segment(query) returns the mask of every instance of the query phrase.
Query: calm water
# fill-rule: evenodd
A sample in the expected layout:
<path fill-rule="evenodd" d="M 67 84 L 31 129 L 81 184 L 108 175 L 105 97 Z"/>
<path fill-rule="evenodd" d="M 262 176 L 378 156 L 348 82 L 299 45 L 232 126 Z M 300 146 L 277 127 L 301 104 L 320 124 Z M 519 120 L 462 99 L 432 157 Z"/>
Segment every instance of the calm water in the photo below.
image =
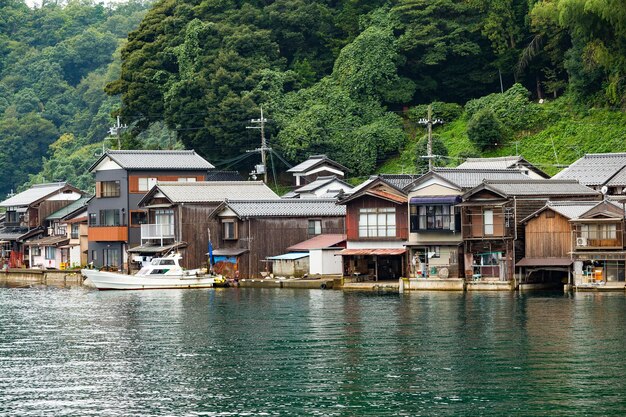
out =
<path fill-rule="evenodd" d="M 626 415 L 626 297 L 622 294 L 545 295 L 421 293 L 383 295 L 329 291 L 239 289 L 125 292 L 99 292 L 77 288 L 0 288 L 0 415 L 22 416 L 209 415 L 322 415 L 326 416 L 441 415 Z"/>

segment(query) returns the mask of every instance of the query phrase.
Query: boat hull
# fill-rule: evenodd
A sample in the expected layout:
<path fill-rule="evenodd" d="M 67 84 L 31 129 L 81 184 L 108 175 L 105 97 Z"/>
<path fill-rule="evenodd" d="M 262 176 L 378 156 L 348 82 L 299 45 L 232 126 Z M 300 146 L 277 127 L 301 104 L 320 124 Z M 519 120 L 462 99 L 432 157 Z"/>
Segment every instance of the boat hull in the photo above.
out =
<path fill-rule="evenodd" d="M 141 290 L 145 289 L 208 288 L 213 287 L 214 281 L 214 276 L 197 276 L 193 275 L 185 276 L 166 276 L 152 277 L 123 274 L 87 269 L 81 270 L 83 276 L 87 277 L 93 286 L 100 290 Z"/>

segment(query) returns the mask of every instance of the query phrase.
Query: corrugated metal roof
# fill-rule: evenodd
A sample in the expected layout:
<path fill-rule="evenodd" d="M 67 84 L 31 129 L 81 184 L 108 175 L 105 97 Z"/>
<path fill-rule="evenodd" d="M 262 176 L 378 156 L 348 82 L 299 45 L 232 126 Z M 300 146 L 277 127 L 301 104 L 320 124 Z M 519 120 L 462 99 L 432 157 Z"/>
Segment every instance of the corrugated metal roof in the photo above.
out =
<path fill-rule="evenodd" d="M 50 183 L 33 185 L 28 189 L 20 193 L 1 202 L 0 207 L 28 206 L 32 203 L 41 199 L 60 190 L 67 185 L 65 182 L 59 182 L 57 183 Z"/>
<path fill-rule="evenodd" d="M 460 164 L 457 168 L 462 169 L 476 169 L 480 170 L 489 169 L 508 169 L 513 167 L 523 159 L 521 156 L 507 156 L 503 157 L 483 158 L 467 158 L 464 162 Z"/>
<path fill-rule="evenodd" d="M 46 217 L 46 220 L 57 220 L 62 218 L 87 205 L 88 202 L 91 198 L 91 196 L 87 197 L 82 197 L 59 210 Z"/>
<path fill-rule="evenodd" d="M 517 261 L 516 266 L 568 266 L 572 264 L 573 260 L 569 258 L 523 258 L 518 262 Z"/>
<path fill-rule="evenodd" d="M 269 260 L 295 260 L 310 256 L 309 255 L 308 251 L 304 253 L 288 253 L 276 256 L 268 257 L 266 258 Z"/>
<path fill-rule="evenodd" d="M 50 236 L 44 237 L 40 239 L 30 240 L 25 242 L 25 245 L 32 246 L 57 246 L 61 244 L 65 244 L 69 242 L 69 238 L 65 235 L 63 236 Z"/>
<path fill-rule="evenodd" d="M 229 200 L 226 205 L 239 216 L 244 218 L 251 217 L 300 217 L 323 216 L 345 216 L 346 212 L 345 206 L 337 205 L 335 200 L 313 199 L 278 199 L 274 200 L 243 200 L 237 201 Z"/>
<path fill-rule="evenodd" d="M 461 188 L 467 190 L 475 187 L 487 180 L 528 180 L 529 177 L 516 170 L 506 169 L 465 169 L 456 167 L 458 168 L 437 168 L 433 170 L 433 172 Z"/>
<path fill-rule="evenodd" d="M 512 196 L 540 196 L 563 195 L 572 195 L 576 196 L 583 195 L 598 195 L 600 193 L 575 181 L 560 181 L 552 179 L 550 180 L 540 180 L 526 179 L 528 180 L 500 181 L 484 181 L 488 186 L 493 189 L 504 194 Z"/>
<path fill-rule="evenodd" d="M 214 168 L 214 166 L 196 153 L 194 150 L 109 150 L 91 167 L 94 168 L 103 158 L 108 156 L 109 158 L 125 169 L 156 169 L 179 170 L 208 170 Z"/>
<path fill-rule="evenodd" d="M 159 182 L 156 186 L 168 199 L 174 203 L 220 202 L 227 199 L 237 200 L 244 199 L 257 200 L 262 199 L 266 200 L 275 199 L 280 199 L 280 197 L 261 181 L 205 181 L 201 182 Z"/>
<path fill-rule="evenodd" d="M 579 159 L 553 177 L 555 179 L 573 179 L 577 180 L 582 184 L 592 186 L 598 186 L 603 185 L 612 177 L 626 166 L 626 153 L 605 153 L 601 154 L 588 154 Z"/>
<path fill-rule="evenodd" d="M 322 234 L 309 239 L 292 246 L 288 247 L 287 250 L 292 251 L 307 251 L 313 249 L 320 249 L 332 247 L 346 240 L 346 234 Z"/>
<path fill-rule="evenodd" d="M 348 171 L 348 169 L 342 165 L 330 159 L 325 155 L 313 155 L 303 162 L 287 170 L 287 172 L 296 173 L 300 173 L 305 172 L 321 164 L 326 163 L 340 169 L 344 172 Z"/>

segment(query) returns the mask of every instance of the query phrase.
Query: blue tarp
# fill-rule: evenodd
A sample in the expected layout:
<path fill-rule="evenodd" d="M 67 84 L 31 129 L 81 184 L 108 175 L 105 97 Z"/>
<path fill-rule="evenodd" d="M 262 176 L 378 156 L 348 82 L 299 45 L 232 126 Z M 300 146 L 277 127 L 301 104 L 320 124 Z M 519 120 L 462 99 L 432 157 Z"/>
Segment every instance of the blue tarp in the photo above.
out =
<path fill-rule="evenodd" d="M 448 205 L 446 204 L 452 205 L 457 204 L 461 202 L 461 196 L 429 196 L 427 197 L 412 197 L 410 200 L 410 204 L 419 205 Z"/>

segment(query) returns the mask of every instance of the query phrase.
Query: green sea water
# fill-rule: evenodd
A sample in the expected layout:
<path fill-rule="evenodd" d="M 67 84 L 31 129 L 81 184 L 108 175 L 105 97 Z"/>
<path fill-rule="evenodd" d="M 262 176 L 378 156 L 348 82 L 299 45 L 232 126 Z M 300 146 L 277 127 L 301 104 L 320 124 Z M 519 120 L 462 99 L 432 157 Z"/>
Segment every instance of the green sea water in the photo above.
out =
<path fill-rule="evenodd" d="M 348 293 L 339 291 L 268 289 L 175 290 L 130 292 L 100 292 L 79 288 L 0 288 L 0 416 L 385 416 L 519 416 L 626 415 L 626 295 L 617 294 L 406 293 L 402 294 Z"/>

